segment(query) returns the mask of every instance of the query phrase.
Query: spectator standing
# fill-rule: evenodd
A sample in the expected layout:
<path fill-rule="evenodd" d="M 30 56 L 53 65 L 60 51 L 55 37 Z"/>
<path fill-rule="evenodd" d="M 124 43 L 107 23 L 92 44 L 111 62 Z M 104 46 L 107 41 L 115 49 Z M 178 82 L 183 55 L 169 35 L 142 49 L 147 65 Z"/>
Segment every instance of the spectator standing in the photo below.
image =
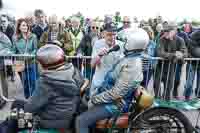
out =
<path fill-rule="evenodd" d="M 0 16 L 0 31 L 4 33 L 10 40 L 12 44 L 12 38 L 14 34 L 15 30 L 15 27 L 10 24 L 9 23 L 8 16 L 3 14 L 3 15 Z M 11 77 L 11 81 L 14 81 L 14 73 L 11 65 L 7 65 L 6 67 L 7 75 Z"/>
<path fill-rule="evenodd" d="M 98 23 L 94 21 L 93 21 L 89 27 L 90 28 L 89 33 L 84 35 L 83 39 L 81 40 L 80 45 L 78 50 L 78 54 L 79 53 L 84 56 L 90 56 L 92 55 L 92 51 L 93 47 L 97 40 L 99 40 L 100 36 L 99 33 L 100 35 L 100 27 Z M 84 76 L 87 78 L 85 79 L 91 80 L 92 78 L 92 74 L 93 76 L 94 69 L 91 68 L 91 59 L 87 59 L 83 62 L 85 63 L 84 68 Z"/>
<path fill-rule="evenodd" d="M 158 96 L 160 91 L 160 81 L 163 81 L 164 83 L 164 91 L 163 96 L 166 100 L 170 100 L 171 96 L 171 92 L 173 91 L 173 96 L 176 97 L 178 96 L 178 86 L 180 82 L 180 79 L 177 78 L 181 71 L 177 70 L 177 65 L 181 65 L 183 62 L 183 58 L 186 57 L 187 57 L 187 49 L 185 45 L 185 43 L 183 39 L 177 36 L 176 37 L 177 26 L 175 22 L 170 22 L 162 28 L 164 28 L 164 33 L 161 37 L 160 40 L 160 44 L 157 48 L 157 56 L 165 59 L 167 59 L 163 61 L 159 61 L 156 71 L 155 82 L 155 95 Z M 163 69 L 161 69 L 162 67 L 163 65 Z M 181 68 L 183 67 L 178 67 Z M 162 74 L 162 78 L 161 76 Z"/>
<path fill-rule="evenodd" d="M 3 33 L 0 30 L 0 55 L 3 55 L 4 56 L 12 53 L 12 44 L 8 37 Z M 1 87 L 2 91 L 4 96 L 7 97 L 8 97 L 8 84 L 6 78 L 6 73 L 4 61 L 3 57 L 1 57 L 0 62 L 0 71 Z M 7 102 L 3 100 L 1 96 L 0 98 L 0 110 L 6 103 Z"/>
<path fill-rule="evenodd" d="M 49 17 L 49 27 L 48 31 L 44 32 L 41 37 L 39 46 L 41 47 L 45 45 L 46 44 L 50 43 L 54 43 L 60 47 L 61 48 L 62 48 L 66 55 L 69 55 L 69 53 L 72 49 L 73 48 L 72 45 L 72 40 L 70 35 L 68 31 L 64 31 L 64 32 L 59 31 L 59 25 L 57 20 L 57 16 L 55 15 L 53 15 Z"/>
<path fill-rule="evenodd" d="M 19 54 L 28 54 L 35 55 L 37 50 L 37 37 L 32 33 L 31 32 L 31 28 L 28 24 L 27 20 L 23 19 L 19 19 L 17 23 L 16 32 L 16 34 L 13 39 L 13 49 L 14 53 Z M 36 86 L 37 72 L 37 67 L 35 63 L 36 63 L 34 59 L 29 59 L 31 60 L 25 60 L 24 63 L 24 69 L 20 72 L 19 73 L 24 89 L 24 92 L 25 98 L 29 98 L 32 94 L 34 91 Z"/>
<path fill-rule="evenodd" d="M 187 77 L 185 88 L 185 94 L 184 94 L 186 99 L 190 99 L 190 98 L 192 94 L 194 92 L 196 97 L 200 97 L 200 65 L 200 61 L 196 60 L 198 61 L 188 61 L 187 68 L 188 68 Z M 200 40 L 199 42 L 200 36 L 200 31 L 197 31 L 191 34 L 191 39 L 188 44 L 189 48 L 188 53 L 189 53 L 189 57 L 194 58 L 200 58 L 200 53 L 199 55 L 200 51 L 199 52 L 200 48 Z M 196 72 L 197 76 L 196 87 L 194 91 L 193 91 L 193 86 L 195 75 Z"/>
<path fill-rule="evenodd" d="M 43 11 L 39 9 L 38 9 L 36 10 L 35 10 L 34 14 L 36 22 L 36 23 L 33 27 L 32 32 L 37 36 L 37 40 L 39 41 L 43 33 L 44 32 L 48 30 L 48 24 L 46 23 L 46 19 L 45 15 Z"/>
<path fill-rule="evenodd" d="M 72 49 L 69 54 L 70 56 L 74 56 L 78 55 L 78 48 L 82 39 L 84 35 L 80 25 L 80 19 L 77 17 L 72 17 L 71 21 L 72 23 L 72 27 L 69 32 L 72 39 Z M 73 65 L 79 69 L 81 72 L 82 64 L 82 60 L 80 59 L 72 59 L 72 61 Z"/>
<path fill-rule="evenodd" d="M 155 61 L 149 58 L 154 57 L 155 57 L 156 44 L 155 43 L 153 40 L 154 40 L 154 33 L 151 27 L 150 26 L 146 26 L 142 28 L 148 33 L 149 37 L 149 42 L 145 51 L 145 55 L 144 56 L 142 62 L 143 60 L 143 80 L 141 84 L 143 87 L 147 88 L 148 86 L 149 81 L 152 75 L 154 70 L 153 70 L 155 65 Z M 146 54 L 147 56 L 146 58 L 145 56 Z"/>

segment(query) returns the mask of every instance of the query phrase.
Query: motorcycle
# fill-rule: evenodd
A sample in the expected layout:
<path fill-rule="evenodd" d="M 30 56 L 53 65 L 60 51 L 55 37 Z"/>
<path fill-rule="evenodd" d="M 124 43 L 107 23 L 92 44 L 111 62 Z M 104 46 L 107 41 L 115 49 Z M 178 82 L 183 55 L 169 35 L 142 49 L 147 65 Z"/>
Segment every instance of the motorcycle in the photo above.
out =
<path fill-rule="evenodd" d="M 113 118 L 102 120 L 96 122 L 96 126 L 91 129 L 91 133 L 192 133 L 196 131 L 190 122 L 184 114 L 178 110 L 170 107 L 154 106 L 154 101 L 155 101 L 154 97 L 147 92 L 144 88 L 141 87 L 134 93 L 132 102 L 129 107 L 129 112 L 125 113 L 118 112 Z M 41 129 L 39 124 L 41 120 L 29 113 L 25 113 L 21 109 L 18 113 L 15 109 L 11 113 L 11 119 L 16 119 L 18 122 L 18 127 L 25 128 L 27 129 L 22 131 L 18 133 L 65 133 L 65 129 Z M 83 96 L 84 101 L 86 96 L 82 92 Z"/>

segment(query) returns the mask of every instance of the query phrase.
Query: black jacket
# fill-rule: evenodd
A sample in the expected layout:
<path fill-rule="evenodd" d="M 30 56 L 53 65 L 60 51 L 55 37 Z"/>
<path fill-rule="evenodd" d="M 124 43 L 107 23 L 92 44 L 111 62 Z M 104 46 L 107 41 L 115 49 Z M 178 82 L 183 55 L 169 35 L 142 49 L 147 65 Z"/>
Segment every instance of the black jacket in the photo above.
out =
<path fill-rule="evenodd" d="M 43 33 L 43 32 L 48 31 L 48 26 L 43 29 L 38 25 L 34 25 L 36 26 L 33 26 L 32 33 L 34 33 L 37 37 L 38 42 L 39 41 Z"/>
<path fill-rule="evenodd" d="M 2 27 L 0 27 L 0 31 L 3 32 L 6 36 L 7 34 L 7 36 L 10 40 L 12 43 L 12 38 L 15 32 L 15 27 L 13 26 L 8 25 L 8 26 L 5 32 L 4 33 Z"/>
<path fill-rule="evenodd" d="M 176 55 L 176 51 L 179 51 L 183 53 L 184 57 L 187 57 L 188 54 L 187 49 L 185 43 L 183 39 L 177 36 L 176 36 L 174 40 L 168 40 L 164 38 L 160 39 L 160 43 L 158 44 L 161 44 L 157 47 L 156 51 L 158 52 L 156 52 L 158 57 L 161 57 L 167 59 L 171 61 L 175 59 L 176 58 L 175 53 Z"/>
<path fill-rule="evenodd" d="M 176 36 L 174 40 L 168 40 L 164 38 L 160 39 L 160 44 L 157 48 L 156 51 L 157 57 L 161 57 L 167 60 L 161 61 L 163 60 L 160 60 L 158 61 L 158 65 L 157 66 L 158 72 L 160 71 L 161 73 L 162 66 L 163 64 L 163 68 L 162 72 L 164 73 L 168 73 L 168 71 L 174 71 L 176 67 L 176 64 L 178 64 L 180 65 L 184 63 L 184 60 L 182 59 L 177 59 L 176 56 L 176 51 L 178 51 L 182 52 L 184 57 L 183 58 L 187 57 L 188 55 L 187 49 L 185 43 L 183 39 L 177 36 Z M 162 75 L 165 76 L 165 74 Z"/>
<path fill-rule="evenodd" d="M 92 43 L 91 45 L 92 41 L 92 37 L 88 34 L 84 35 L 84 36 L 81 41 L 78 49 L 78 52 L 82 53 L 84 56 L 91 56 L 92 52 Z"/>
<path fill-rule="evenodd" d="M 41 122 L 41 126 L 44 128 L 69 128 L 75 113 L 77 112 L 78 104 L 79 106 L 80 96 L 80 88 L 82 85 L 84 81 L 77 69 L 74 68 L 72 64 L 67 64 L 63 69 L 55 71 L 48 71 L 42 74 L 38 81 L 37 87 L 32 97 L 28 99 L 28 101 L 24 106 L 24 108 L 25 112 L 29 112 L 34 113 L 34 114 L 39 116 L 42 121 Z"/>

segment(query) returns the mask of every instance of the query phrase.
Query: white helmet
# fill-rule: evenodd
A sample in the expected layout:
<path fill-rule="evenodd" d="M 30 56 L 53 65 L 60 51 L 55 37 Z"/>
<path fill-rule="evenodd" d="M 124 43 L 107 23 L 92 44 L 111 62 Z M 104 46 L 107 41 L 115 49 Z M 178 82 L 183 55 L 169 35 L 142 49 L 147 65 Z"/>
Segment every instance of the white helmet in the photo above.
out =
<path fill-rule="evenodd" d="M 135 28 L 137 29 L 127 29 L 127 31 L 125 33 L 125 37 L 127 42 L 126 43 L 124 46 L 125 52 L 129 52 L 137 50 L 141 51 L 145 50 L 149 42 L 149 37 L 146 31 L 140 28 Z"/>

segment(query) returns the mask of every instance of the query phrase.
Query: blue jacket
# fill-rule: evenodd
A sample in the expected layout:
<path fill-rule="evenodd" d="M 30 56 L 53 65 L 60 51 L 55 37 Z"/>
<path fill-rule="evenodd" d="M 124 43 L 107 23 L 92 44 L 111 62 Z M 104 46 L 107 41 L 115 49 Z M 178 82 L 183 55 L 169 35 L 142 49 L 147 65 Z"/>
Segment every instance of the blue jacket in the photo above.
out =
<path fill-rule="evenodd" d="M 189 43 L 188 45 L 189 35 L 188 34 L 182 31 L 181 31 L 177 33 L 177 36 L 181 37 L 185 42 L 185 43 L 188 48 Z"/>

